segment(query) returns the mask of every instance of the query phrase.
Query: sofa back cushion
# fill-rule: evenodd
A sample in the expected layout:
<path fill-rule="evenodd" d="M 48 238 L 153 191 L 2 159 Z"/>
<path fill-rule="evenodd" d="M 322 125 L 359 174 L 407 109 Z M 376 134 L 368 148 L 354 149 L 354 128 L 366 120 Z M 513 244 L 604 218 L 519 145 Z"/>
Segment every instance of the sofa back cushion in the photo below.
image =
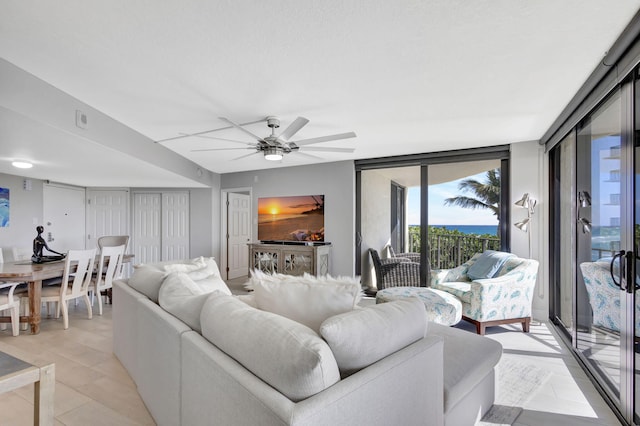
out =
<path fill-rule="evenodd" d="M 199 332 L 201 331 L 200 322 L 200 314 L 205 301 L 211 291 L 206 291 L 202 288 L 184 272 L 171 272 L 164 280 L 159 290 L 158 301 L 159 305 L 165 310 L 185 323 L 192 329 Z"/>
<path fill-rule="evenodd" d="M 256 309 L 232 296 L 225 295 L 219 292 L 214 292 L 209 296 L 204 305 L 201 314 L 202 336 L 245 367 L 255 375 L 294 402 L 302 400 L 324 390 L 340 380 L 340 375 L 336 361 L 328 345 L 310 328 L 282 316 Z"/>
<path fill-rule="evenodd" d="M 300 276 L 295 276 L 280 274 L 265 274 L 259 271 L 254 271 L 247 287 L 254 289 L 254 299 L 258 308 L 262 310 L 278 314 L 305 325 L 319 334 L 320 326 L 325 319 L 335 315 L 353 310 L 361 299 L 362 291 L 359 278 L 322 276 L 318 277 L 307 274 Z"/>
<path fill-rule="evenodd" d="M 391 302 L 374 305 L 337 315 L 329 318 L 323 322 L 320 328 L 321 335 L 329 345 L 336 359 L 342 377 L 345 377 L 425 337 L 427 330 L 427 320 L 424 303 L 417 298 L 408 298 Z"/>
<path fill-rule="evenodd" d="M 210 287 L 209 291 L 218 290 L 231 294 L 224 281 L 220 278 L 220 274 L 214 258 L 209 258 L 199 257 L 194 259 L 176 260 L 145 264 L 134 265 L 134 271 L 128 282 L 130 286 L 141 293 L 145 294 L 153 302 L 158 303 L 158 297 L 160 288 L 168 274 L 175 272 L 187 273 L 191 278 L 199 283 L 201 287 Z"/>

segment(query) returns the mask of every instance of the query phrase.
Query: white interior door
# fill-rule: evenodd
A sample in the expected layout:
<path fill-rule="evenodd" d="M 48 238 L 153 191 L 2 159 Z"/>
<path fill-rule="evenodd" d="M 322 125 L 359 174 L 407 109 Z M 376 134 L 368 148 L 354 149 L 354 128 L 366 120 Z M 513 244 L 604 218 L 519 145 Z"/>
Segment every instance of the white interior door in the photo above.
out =
<path fill-rule="evenodd" d="M 97 241 L 99 237 L 107 235 L 129 235 L 129 190 L 110 190 L 88 189 L 86 194 L 87 198 L 87 247 L 92 248 L 97 246 Z"/>
<path fill-rule="evenodd" d="M 228 254 L 227 258 L 228 270 L 228 279 L 236 278 L 248 275 L 248 250 L 247 243 L 249 243 L 251 238 L 251 211 L 250 196 L 245 194 L 233 193 L 228 193 L 228 222 L 227 226 L 228 238 L 227 242 L 228 246 Z"/>
<path fill-rule="evenodd" d="M 146 193 L 136 193 L 133 198 L 134 206 L 134 212 L 133 227 L 134 231 L 132 245 L 135 258 L 135 263 L 146 263 L 157 262 L 161 260 L 161 193 L 152 194 Z"/>
<path fill-rule="evenodd" d="M 85 189 L 53 184 L 43 184 L 43 199 L 44 231 L 43 236 L 51 249 L 64 254 L 71 249 L 85 249 Z M 34 228 L 34 237 L 37 235 Z"/>
<path fill-rule="evenodd" d="M 162 260 L 185 259 L 189 257 L 189 194 L 186 192 L 178 192 L 174 193 L 162 193 Z"/>

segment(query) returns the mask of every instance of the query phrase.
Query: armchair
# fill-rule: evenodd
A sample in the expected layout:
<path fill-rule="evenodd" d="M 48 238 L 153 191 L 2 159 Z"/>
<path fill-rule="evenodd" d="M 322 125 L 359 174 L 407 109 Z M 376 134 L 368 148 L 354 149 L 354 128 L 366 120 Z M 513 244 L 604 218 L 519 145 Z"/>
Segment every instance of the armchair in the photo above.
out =
<path fill-rule="evenodd" d="M 375 249 L 368 249 L 373 262 L 376 276 L 376 285 L 378 290 L 390 287 L 407 286 L 411 286 L 420 287 L 420 263 L 411 262 L 408 258 L 401 257 L 385 259 L 381 259 L 378 253 Z"/>
<path fill-rule="evenodd" d="M 483 336 L 486 327 L 511 323 L 522 323 L 523 332 L 528 332 L 531 319 L 532 300 L 537 277 L 538 264 L 536 260 L 519 258 L 515 256 L 508 257 L 491 278 L 473 279 L 469 278 L 467 273 L 472 265 L 477 262 L 482 253 L 477 253 L 468 261 L 454 269 L 437 269 L 431 271 L 431 287 L 439 290 L 443 290 L 458 297 L 462 303 L 462 319 L 475 324 L 477 333 Z"/>

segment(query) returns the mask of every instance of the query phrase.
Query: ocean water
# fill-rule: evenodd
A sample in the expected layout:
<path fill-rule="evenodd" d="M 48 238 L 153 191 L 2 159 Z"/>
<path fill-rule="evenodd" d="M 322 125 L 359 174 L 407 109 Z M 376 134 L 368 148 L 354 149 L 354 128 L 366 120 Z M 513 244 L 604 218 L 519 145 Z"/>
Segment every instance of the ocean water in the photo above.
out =
<path fill-rule="evenodd" d="M 463 233 L 468 234 L 475 234 L 479 235 L 488 234 L 497 236 L 497 232 L 498 226 L 496 225 L 431 225 L 439 228 L 443 227 L 449 230 L 457 230 Z"/>

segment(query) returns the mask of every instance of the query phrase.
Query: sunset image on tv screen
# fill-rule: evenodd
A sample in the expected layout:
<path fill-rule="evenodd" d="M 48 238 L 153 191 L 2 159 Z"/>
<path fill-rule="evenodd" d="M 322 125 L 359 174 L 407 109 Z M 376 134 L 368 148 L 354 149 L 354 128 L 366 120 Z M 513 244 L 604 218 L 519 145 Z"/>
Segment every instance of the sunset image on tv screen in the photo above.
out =
<path fill-rule="evenodd" d="M 324 195 L 308 195 L 304 196 L 293 196 L 262 198 L 258 198 L 258 240 L 263 241 L 324 241 Z"/>

